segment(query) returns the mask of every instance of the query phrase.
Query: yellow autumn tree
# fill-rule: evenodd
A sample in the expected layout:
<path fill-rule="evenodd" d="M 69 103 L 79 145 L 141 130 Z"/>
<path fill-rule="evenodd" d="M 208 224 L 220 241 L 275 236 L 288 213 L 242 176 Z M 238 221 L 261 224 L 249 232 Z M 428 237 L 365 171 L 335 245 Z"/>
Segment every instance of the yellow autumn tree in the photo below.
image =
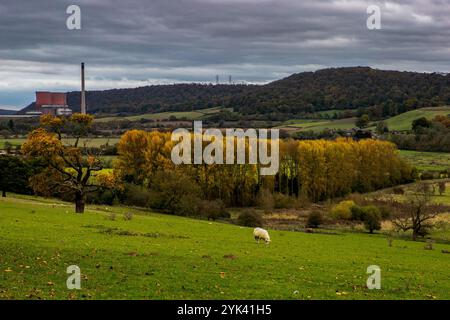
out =
<path fill-rule="evenodd" d="M 89 115 L 75 114 L 68 118 L 62 118 L 46 115 L 41 118 L 41 127 L 35 130 L 30 133 L 27 140 L 22 147 L 22 151 L 25 157 L 32 158 L 39 158 L 45 166 L 45 169 L 31 179 L 31 184 L 36 193 L 46 195 L 70 192 L 74 196 L 75 208 L 76 213 L 83 213 L 85 209 L 86 196 L 90 192 L 96 191 L 99 186 L 91 182 L 94 174 L 102 169 L 102 164 L 98 156 L 91 153 L 87 147 L 79 147 L 80 139 L 87 134 L 94 118 Z M 64 140 L 63 134 L 70 134 L 71 140 Z M 74 141 L 70 145 L 69 141 Z"/>

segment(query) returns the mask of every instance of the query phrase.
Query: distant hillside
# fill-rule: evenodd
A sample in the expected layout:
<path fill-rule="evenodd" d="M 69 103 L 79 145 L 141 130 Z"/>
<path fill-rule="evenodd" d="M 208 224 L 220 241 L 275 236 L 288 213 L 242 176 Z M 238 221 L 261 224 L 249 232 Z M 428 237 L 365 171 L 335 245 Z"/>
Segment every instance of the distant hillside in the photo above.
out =
<path fill-rule="evenodd" d="M 87 93 L 87 101 L 89 112 L 99 114 L 117 114 L 132 115 L 157 112 L 176 111 L 190 111 L 221 106 L 230 107 L 244 114 L 265 114 L 269 113 L 294 114 L 310 113 L 324 110 L 341 109 L 355 109 L 362 108 L 374 118 L 388 117 L 419 108 L 450 104 L 450 75 L 375 70 L 367 67 L 353 67 L 349 68 L 337 68 L 301 73 L 264 85 L 211 85 L 193 84 L 159 85 L 128 89 L 117 89 L 102 91 L 91 91 Z M 73 110 L 78 111 L 80 103 L 80 92 L 68 92 L 68 103 Z M 32 109 L 31 105 L 22 112 Z"/>
<path fill-rule="evenodd" d="M 17 113 L 17 111 L 10 110 L 0 109 L 0 115 L 13 115 Z"/>
<path fill-rule="evenodd" d="M 299 73 L 264 86 L 258 87 L 233 101 L 238 111 L 249 114 L 256 113 L 269 113 L 273 112 L 284 113 L 315 112 L 320 110 L 365 108 L 374 118 L 391 116 L 418 108 L 442 105 L 450 103 L 450 75 L 446 76 L 435 74 L 376 70 L 366 67 L 326 69 L 313 72 Z"/>
<path fill-rule="evenodd" d="M 101 91 L 90 91 L 86 93 L 87 106 L 90 113 L 99 114 L 113 114 L 132 115 L 172 111 L 189 111 L 221 106 L 230 104 L 230 100 L 236 95 L 240 95 L 251 86 L 241 85 L 213 85 L 191 84 L 178 84 L 174 85 L 158 85 L 142 87 L 130 89 L 116 89 Z M 80 92 L 68 92 L 68 105 L 75 111 L 80 111 Z M 30 110 L 34 108 L 34 103 L 21 111 L 22 113 Z"/>

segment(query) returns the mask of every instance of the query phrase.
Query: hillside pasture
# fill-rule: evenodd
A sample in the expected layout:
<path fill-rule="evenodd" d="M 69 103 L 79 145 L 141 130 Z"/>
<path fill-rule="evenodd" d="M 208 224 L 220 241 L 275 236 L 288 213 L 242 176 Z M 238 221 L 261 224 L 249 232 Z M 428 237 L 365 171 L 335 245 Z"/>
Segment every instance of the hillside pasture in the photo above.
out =
<path fill-rule="evenodd" d="M 404 150 L 400 150 L 400 155 L 407 160 L 420 171 L 442 171 L 450 169 L 450 153 L 432 152 L 425 152 Z"/>
<path fill-rule="evenodd" d="M 446 116 L 450 114 L 450 106 L 444 106 L 442 107 L 437 107 L 423 108 L 411 111 L 389 118 L 385 122 L 390 130 L 400 131 L 404 131 L 411 130 L 413 121 L 422 117 L 424 117 L 430 120 L 434 118 L 434 117 L 438 115 L 442 115 Z"/>
<path fill-rule="evenodd" d="M 139 115 L 122 117 L 118 116 L 99 118 L 94 121 L 99 122 L 108 122 L 118 120 L 138 121 L 142 119 L 149 120 L 169 120 L 172 116 L 179 120 L 183 119 L 190 120 L 199 120 L 204 117 L 212 114 L 217 113 L 225 109 L 217 107 L 215 108 L 204 109 L 186 112 L 168 112 L 154 113 L 150 113 Z"/>
<path fill-rule="evenodd" d="M 310 131 L 319 132 L 327 129 L 344 130 L 356 128 L 355 122 L 357 118 L 345 118 L 343 119 L 334 120 L 320 119 L 296 119 L 288 120 L 277 128 L 282 128 L 287 129 L 291 132 L 306 131 Z M 411 130 L 412 124 L 413 121 L 419 118 L 424 117 L 430 120 L 439 115 L 450 115 L 450 106 L 443 106 L 441 107 L 437 107 L 423 108 L 407 112 L 390 118 L 384 121 L 388 126 L 389 130 L 394 131 L 406 131 Z M 328 110 L 321 113 L 331 115 L 335 112 L 340 112 L 340 110 Z M 376 126 L 377 122 L 372 122 L 368 129 L 374 131 Z"/>
<path fill-rule="evenodd" d="M 343 130 L 347 129 L 351 129 L 355 127 L 356 118 L 346 118 L 348 119 L 330 120 L 316 120 L 298 119 L 288 120 L 277 128 L 284 129 L 282 128 L 293 129 L 297 129 L 297 131 L 310 131 L 319 132 L 328 129 L 333 129 L 337 130 L 341 129 Z"/>
<path fill-rule="evenodd" d="M 450 250 L 450 245 L 437 243 L 434 250 L 424 250 L 423 243 L 396 240 L 390 248 L 384 236 L 358 233 L 315 234 L 270 230 L 272 242 L 269 246 L 254 243 L 252 229 L 232 225 L 158 214 L 125 207 L 90 206 L 84 215 L 74 215 L 72 205 L 51 199 L 16 196 L 0 200 L 0 299 L 450 299 L 450 257 L 440 250 Z M 78 265 L 82 271 L 81 290 L 68 290 L 66 286 L 67 275 L 66 270 L 69 265 Z M 382 290 L 366 289 L 367 269 L 370 265 L 380 265 L 382 278 Z M 130 222 L 123 219 L 124 212 L 131 212 L 135 215 Z"/>

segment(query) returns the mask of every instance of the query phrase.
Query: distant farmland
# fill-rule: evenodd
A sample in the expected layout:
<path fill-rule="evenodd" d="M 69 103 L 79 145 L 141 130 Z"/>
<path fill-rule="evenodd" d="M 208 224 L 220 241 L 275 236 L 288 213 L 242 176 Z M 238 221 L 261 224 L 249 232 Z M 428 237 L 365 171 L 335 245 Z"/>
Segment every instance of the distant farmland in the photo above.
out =
<path fill-rule="evenodd" d="M 450 153 L 432 152 L 425 152 L 413 151 L 401 150 L 400 155 L 407 160 L 419 170 L 422 171 L 442 171 L 450 168 Z"/>
<path fill-rule="evenodd" d="M 106 144 L 113 145 L 114 145 L 119 142 L 119 138 L 118 138 L 112 137 L 114 138 L 89 138 L 81 139 L 79 143 L 80 146 L 86 144 L 87 147 L 99 147 Z M 5 149 L 5 145 L 8 141 L 12 146 L 19 146 L 23 144 L 26 140 L 25 138 L 3 139 L 4 138 L 0 139 L 0 149 Z M 65 138 L 64 140 L 63 138 L 63 143 L 73 144 L 74 143 L 74 139 L 70 138 Z"/>
<path fill-rule="evenodd" d="M 312 131 L 319 132 L 328 129 L 350 129 L 355 127 L 356 118 L 345 118 L 347 119 L 331 120 L 307 120 L 303 119 L 295 120 L 290 120 L 286 122 L 278 128 L 283 128 L 298 129 L 298 131 Z"/>
<path fill-rule="evenodd" d="M 436 115 L 442 115 L 446 116 L 446 115 L 450 114 L 450 106 L 445 107 L 425 108 L 410 111 L 385 120 L 385 122 L 390 130 L 394 130 L 401 131 L 411 130 L 411 126 L 413 121 L 422 117 L 429 119 L 433 119 Z"/>
<path fill-rule="evenodd" d="M 293 119 L 285 122 L 278 128 L 283 128 L 298 131 L 310 131 L 319 132 L 328 129 L 342 130 L 354 128 L 357 126 L 355 124 L 356 118 L 347 118 L 336 120 L 320 119 Z M 450 114 L 450 106 L 444 106 L 442 107 L 424 108 L 411 111 L 395 116 L 384 121 L 390 130 L 399 131 L 404 131 L 411 130 L 412 122 L 417 119 L 424 117 L 431 120 L 438 115 L 443 115 L 445 116 Z M 377 122 L 373 122 L 369 128 L 369 129 L 374 130 Z M 334 110 L 327 111 L 329 115 Z"/>
<path fill-rule="evenodd" d="M 208 109 L 197 110 L 189 112 L 173 112 L 151 113 L 124 117 L 116 116 L 111 117 L 99 118 L 94 121 L 99 122 L 106 122 L 118 120 L 138 121 L 142 119 L 149 120 L 169 120 L 172 116 L 179 120 L 183 119 L 190 120 L 198 120 L 204 117 L 216 113 L 226 109 L 220 108 L 210 108 Z"/>

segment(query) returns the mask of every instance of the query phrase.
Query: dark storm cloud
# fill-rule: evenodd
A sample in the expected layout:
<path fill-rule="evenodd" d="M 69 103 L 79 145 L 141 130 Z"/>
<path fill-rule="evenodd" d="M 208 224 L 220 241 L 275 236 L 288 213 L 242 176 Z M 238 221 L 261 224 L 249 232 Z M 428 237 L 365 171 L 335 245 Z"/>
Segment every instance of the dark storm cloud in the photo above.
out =
<path fill-rule="evenodd" d="M 56 0 L 10 1 L 0 2 L 0 90 L 2 99 L 10 93 L 52 89 L 73 90 L 78 88 L 78 63 L 83 60 L 88 64 L 88 88 L 130 87 L 155 83 L 168 83 L 180 81 L 212 81 L 218 73 L 224 80 L 230 73 L 236 81 L 263 82 L 279 78 L 292 73 L 332 66 L 368 65 L 381 68 L 423 71 L 449 71 L 447 59 L 450 52 L 450 1 L 428 0 L 390 1 L 338 0 L 334 1 L 314 0 L 135 0 L 128 1 L 104 0 L 74 1 Z M 82 31 L 69 31 L 65 26 L 67 5 L 79 4 L 82 11 Z M 382 30 L 371 31 L 366 28 L 367 10 L 369 4 L 379 4 L 382 15 Z M 0 104 L 12 104 L 11 99 Z"/>

